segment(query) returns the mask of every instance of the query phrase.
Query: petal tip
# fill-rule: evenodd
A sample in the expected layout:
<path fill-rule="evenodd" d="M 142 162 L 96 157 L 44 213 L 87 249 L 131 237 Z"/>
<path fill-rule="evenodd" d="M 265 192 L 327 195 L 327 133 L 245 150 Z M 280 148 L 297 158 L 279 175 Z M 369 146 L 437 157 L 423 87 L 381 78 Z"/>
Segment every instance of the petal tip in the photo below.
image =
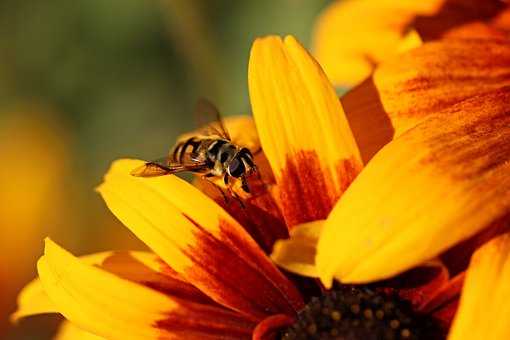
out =
<path fill-rule="evenodd" d="M 321 267 L 318 262 L 317 267 L 317 271 L 318 277 L 319 279 L 326 289 L 331 289 L 333 285 L 333 275 L 332 275 L 325 270 L 324 267 Z"/>
<path fill-rule="evenodd" d="M 68 260 L 72 255 L 58 244 L 48 237 L 46 237 L 44 241 L 45 246 L 44 249 L 44 255 L 39 260 L 47 259 L 51 264 L 56 263 Z"/>
<path fill-rule="evenodd" d="M 102 195 L 103 185 L 103 183 L 102 183 L 98 185 L 94 188 L 94 192 L 98 193 Z"/>
<path fill-rule="evenodd" d="M 253 49 L 261 47 L 261 45 L 270 45 L 268 44 L 276 45 L 280 45 L 282 44 L 282 40 L 281 36 L 277 35 L 268 35 L 264 36 L 261 36 L 256 38 L 253 43 L 252 48 Z"/>
<path fill-rule="evenodd" d="M 320 280 L 326 289 L 331 289 L 333 285 L 333 279 L 330 277 L 326 276 L 322 276 L 321 275 Z"/>
<path fill-rule="evenodd" d="M 286 35 L 284 38 L 285 45 L 286 44 L 296 44 L 301 45 L 298 40 L 297 40 L 295 36 L 291 35 Z"/>
<path fill-rule="evenodd" d="M 45 237 L 44 242 L 44 255 L 48 255 L 49 253 L 54 252 L 52 251 L 58 247 L 58 245 L 49 237 Z"/>

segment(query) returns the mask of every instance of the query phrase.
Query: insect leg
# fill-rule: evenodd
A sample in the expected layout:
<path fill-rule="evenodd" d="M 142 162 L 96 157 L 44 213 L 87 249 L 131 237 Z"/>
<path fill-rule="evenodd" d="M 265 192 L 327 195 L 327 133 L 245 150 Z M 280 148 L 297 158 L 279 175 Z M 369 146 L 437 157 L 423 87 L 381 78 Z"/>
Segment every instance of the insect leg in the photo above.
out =
<path fill-rule="evenodd" d="M 230 181 L 229 180 L 229 176 L 226 172 L 223 178 L 223 179 L 229 193 L 235 200 L 239 202 L 240 205 L 244 210 L 245 206 L 245 205 L 242 200 L 238 195 L 232 188 L 232 184 L 234 184 Z"/>
<path fill-rule="evenodd" d="M 263 151 L 261 146 L 259 146 L 252 154 L 255 156 L 259 154 Z"/>
<path fill-rule="evenodd" d="M 248 167 L 248 175 L 250 175 L 255 172 L 257 173 L 258 177 L 258 178 L 262 183 L 262 179 L 260 174 L 257 170 L 257 168 L 253 160 L 253 157 L 250 151 L 246 148 L 242 148 L 239 153 L 242 159 Z"/>
<path fill-rule="evenodd" d="M 238 153 L 241 158 L 251 167 L 254 166 L 253 157 L 250 151 L 246 148 L 242 148 Z"/>
<path fill-rule="evenodd" d="M 263 181 L 261 174 L 258 170 L 257 166 L 255 165 L 251 168 L 252 174 L 253 172 L 257 174 L 257 177 L 259 181 L 265 185 L 265 183 Z"/>
<path fill-rule="evenodd" d="M 225 202 L 228 203 L 228 201 L 229 201 L 227 196 L 221 187 L 209 179 L 210 177 L 214 177 L 214 175 L 210 173 L 209 173 L 202 176 L 200 177 L 205 180 L 215 187 L 221 194 Z"/>
<path fill-rule="evenodd" d="M 245 175 L 244 175 L 240 177 L 242 185 L 242 189 L 247 193 L 250 193 L 250 189 L 248 183 L 248 182 Z"/>

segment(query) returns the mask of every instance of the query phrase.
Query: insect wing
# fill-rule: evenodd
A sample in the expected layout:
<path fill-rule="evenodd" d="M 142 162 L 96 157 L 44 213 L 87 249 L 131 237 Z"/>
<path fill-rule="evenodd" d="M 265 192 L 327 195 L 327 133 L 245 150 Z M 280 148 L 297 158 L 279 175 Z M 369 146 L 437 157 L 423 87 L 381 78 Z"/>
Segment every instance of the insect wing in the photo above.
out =
<path fill-rule="evenodd" d="M 201 169 L 205 166 L 205 162 L 195 162 L 187 164 L 172 163 L 168 157 L 167 157 L 149 162 L 147 162 L 143 165 L 131 171 L 131 175 L 138 177 L 154 177 L 166 175 L 173 174 L 185 171 L 193 171 Z"/>
<path fill-rule="evenodd" d="M 218 110 L 215 105 L 205 98 L 200 98 L 197 102 L 195 109 L 195 115 L 197 123 L 202 127 L 197 131 L 205 135 L 215 135 L 225 139 L 230 140 L 230 136 L 223 122 L 220 114 Z"/>

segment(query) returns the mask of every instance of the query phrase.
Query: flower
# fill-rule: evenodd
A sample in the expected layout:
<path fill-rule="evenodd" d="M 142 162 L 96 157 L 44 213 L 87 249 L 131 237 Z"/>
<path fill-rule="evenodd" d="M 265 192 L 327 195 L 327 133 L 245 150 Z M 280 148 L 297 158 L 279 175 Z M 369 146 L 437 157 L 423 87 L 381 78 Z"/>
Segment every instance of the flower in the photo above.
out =
<path fill-rule="evenodd" d="M 398 1 L 384 0 L 343 0 L 333 2 L 322 14 L 316 24 L 314 36 L 314 50 L 318 60 L 324 68 L 326 73 L 335 85 L 356 85 L 368 76 L 377 64 L 402 52 L 419 46 L 423 43 L 441 38 L 453 38 L 502 37 L 506 36 L 510 25 L 508 25 L 510 12 L 502 0 L 433 0 L 425 1 L 403 0 Z"/>
<path fill-rule="evenodd" d="M 115 339 L 196 338 L 260 338 L 272 332 L 275 327 L 288 324 L 304 306 L 304 293 L 298 290 L 298 280 L 290 279 L 277 269 L 262 249 L 271 247 L 275 238 L 284 236 L 297 224 L 325 218 L 334 204 L 361 168 L 360 155 L 334 90 L 316 62 L 294 38 L 267 37 L 256 41 L 252 49 L 249 68 L 250 95 L 259 137 L 275 178 L 270 195 L 263 192 L 247 198 L 244 210 L 236 204 L 219 204 L 192 185 L 174 176 L 136 178 L 129 173 L 143 162 L 135 160 L 120 160 L 114 163 L 98 189 L 111 211 L 154 252 L 107 252 L 77 258 L 49 239 L 45 243 L 45 252 L 38 263 L 39 279 L 29 284 L 19 295 L 19 308 L 13 318 L 48 312 L 60 312 L 75 326 L 64 325 L 60 337 L 76 337 L 79 329 L 101 337 Z"/>
<path fill-rule="evenodd" d="M 334 279 L 344 284 L 384 286 L 384 282 L 393 280 L 411 269 L 432 259 L 438 259 L 447 267 L 446 280 L 431 295 L 412 300 L 417 311 L 433 315 L 435 307 L 442 306 L 441 315 L 434 315 L 449 324 L 454 317 L 449 339 L 481 339 L 505 339 L 510 333 L 507 318 L 502 316 L 491 330 L 494 315 L 481 310 L 497 311 L 508 292 L 508 255 L 510 216 L 510 113 L 507 103 L 510 99 L 510 59 L 509 40 L 502 36 L 486 36 L 469 39 L 447 39 L 430 42 L 382 62 L 375 69 L 372 75 L 340 99 L 366 166 L 342 196 L 326 220 L 303 224 L 291 230 L 291 239 L 277 242 L 272 257 L 279 265 L 295 273 L 320 278 L 326 287 L 331 287 Z M 459 308 L 456 296 L 462 285 L 465 277 Z"/>
<path fill-rule="evenodd" d="M 491 311 L 508 293 L 506 285 L 509 236 L 503 235 L 479 247 L 486 239 L 506 231 L 510 209 L 509 153 L 510 137 L 510 115 L 506 104 L 510 98 L 507 86 L 507 59 L 503 59 L 487 74 L 478 71 L 487 64 L 465 58 L 459 64 L 445 57 L 452 52 L 439 41 L 433 48 L 440 53 L 430 58 L 429 44 L 408 53 L 424 58 L 406 58 L 411 71 L 404 75 L 387 73 L 379 88 L 372 79 L 343 98 L 344 103 L 361 102 L 356 111 L 347 103 L 345 113 L 328 79 L 317 64 L 294 38 L 267 37 L 254 42 L 249 63 L 250 98 L 260 141 L 275 178 L 269 194 L 256 195 L 247 200 L 243 226 L 241 213 L 230 205 L 224 209 L 193 186 L 173 176 L 147 179 L 134 178 L 128 173 L 141 162 L 127 159 L 115 162 L 98 189 L 112 212 L 156 253 L 105 253 L 78 259 L 48 239 L 45 252 L 38 265 L 40 280 L 29 285 L 21 295 L 18 316 L 57 310 L 78 327 L 107 338 L 138 339 L 165 338 L 266 338 L 283 329 L 284 338 L 321 335 L 326 328 L 328 336 L 380 337 L 385 334 L 407 338 L 430 338 L 428 331 L 436 331 L 437 319 L 448 323 L 454 314 L 456 318 L 449 338 L 459 339 L 472 319 L 480 317 L 481 333 L 488 322 L 476 312 L 485 302 Z M 263 212 L 274 222 L 280 218 L 275 205 L 281 212 L 281 217 L 293 237 L 277 246 L 273 258 L 283 267 L 299 273 L 318 276 L 326 287 L 333 287 L 333 277 L 343 283 L 364 285 L 334 287 L 333 291 L 312 300 L 296 279 L 278 270 L 263 251 L 281 230 L 275 233 Z M 456 87 L 441 91 L 448 82 L 427 80 L 440 79 L 467 81 L 462 72 L 471 76 L 474 89 Z M 482 58 L 508 55 L 499 39 Z M 449 253 L 455 261 L 467 259 L 478 248 L 466 273 L 461 261 L 457 277 Z M 402 99 L 401 111 L 386 111 L 397 92 Z M 505 321 L 486 334 L 493 338 L 508 331 Z M 489 281 L 496 285 L 495 295 L 477 291 Z M 465 284 L 458 312 L 456 298 L 465 274 Z M 383 136 L 370 130 L 370 124 L 384 125 Z M 430 72 L 416 60 L 437 66 L 437 73 Z M 472 41 L 462 43 L 461 52 L 471 53 Z M 358 142 L 364 130 L 371 138 Z M 487 267 L 493 261 L 498 265 L 491 271 Z M 411 110 L 419 104 L 420 112 Z"/>

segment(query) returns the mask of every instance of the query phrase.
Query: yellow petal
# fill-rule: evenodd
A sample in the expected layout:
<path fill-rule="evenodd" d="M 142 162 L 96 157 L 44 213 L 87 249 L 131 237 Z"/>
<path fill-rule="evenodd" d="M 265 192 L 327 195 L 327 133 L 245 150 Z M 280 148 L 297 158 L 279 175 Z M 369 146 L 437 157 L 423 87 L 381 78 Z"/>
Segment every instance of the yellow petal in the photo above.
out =
<path fill-rule="evenodd" d="M 105 337 L 135 339 L 156 338 L 161 332 L 152 326 L 156 322 L 163 319 L 166 312 L 174 309 L 175 305 L 171 300 L 159 293 L 119 278 L 83 263 L 51 241 L 47 240 L 45 254 L 38 262 L 38 271 L 45 290 L 48 295 L 60 312 L 68 319 L 82 328 Z"/>
<path fill-rule="evenodd" d="M 280 240 L 275 243 L 271 258 L 277 265 L 291 272 L 310 277 L 318 277 L 315 264 L 316 248 L 324 221 L 320 220 L 295 226 L 290 233 L 290 238 Z"/>
<path fill-rule="evenodd" d="M 232 140 L 233 141 L 238 144 L 249 148 L 253 152 L 257 152 L 260 148 L 260 143 L 254 120 L 251 116 L 232 116 L 224 118 L 224 122 L 225 126 L 229 133 Z"/>
<path fill-rule="evenodd" d="M 271 166 L 278 185 L 278 195 L 284 216 L 289 226 L 325 218 L 333 205 L 357 174 L 361 167 L 360 155 L 339 101 L 333 88 L 318 64 L 294 38 L 288 35 L 283 41 L 280 37 L 270 36 L 257 39 L 252 46 L 249 64 L 249 89 L 252 108 L 261 144 Z"/>
<path fill-rule="evenodd" d="M 510 85 L 510 45 L 504 40 L 451 40 L 427 43 L 418 48 L 382 63 L 375 71 L 373 76 L 347 93 L 341 99 L 345 112 L 361 152 L 364 162 L 368 162 L 378 150 L 396 136 L 401 134 L 427 117 L 472 96 Z"/>
<path fill-rule="evenodd" d="M 202 303 L 212 303 L 210 299 L 193 286 L 187 282 L 167 265 L 156 255 L 150 252 L 134 251 L 111 251 L 84 256 L 79 259 L 87 264 L 96 266 L 119 277 L 159 291 L 171 296 Z"/>
<path fill-rule="evenodd" d="M 405 51 L 420 46 L 421 42 L 434 40 L 447 36 L 460 36 L 471 39 L 475 37 L 490 38 L 502 35 L 493 33 L 497 29 L 475 29 L 472 35 L 460 35 L 455 31 L 459 29 L 463 30 L 473 22 L 487 23 L 506 7 L 503 2 L 496 0 L 475 0 L 466 2 L 454 0 L 432 0 L 426 1 L 404 0 L 397 1 L 387 0 L 343 0 L 336 1 L 326 9 L 317 21 L 314 36 L 314 50 L 317 58 L 335 85 L 356 85 L 368 76 L 376 65 Z"/>
<path fill-rule="evenodd" d="M 408 35 L 407 29 L 417 15 L 431 15 L 438 11 L 444 0 L 421 1 L 409 0 L 400 1 L 378 0 L 344 0 L 334 2 L 321 14 L 316 25 L 314 35 L 314 51 L 317 58 L 334 84 L 339 85 L 353 85 L 358 83 L 368 76 L 376 64 L 395 55 L 401 51 L 419 46 L 421 41 L 414 33 Z"/>
<path fill-rule="evenodd" d="M 238 311 L 256 320 L 276 312 L 293 313 L 302 307 L 302 300 L 296 288 L 284 277 L 243 228 L 215 202 L 190 184 L 174 176 L 167 176 L 151 178 L 139 178 L 130 175 L 131 170 L 140 165 L 141 161 L 121 160 L 114 163 L 105 177 L 105 181 L 98 189 L 112 212 L 132 231 L 169 265 L 187 281 L 192 284 L 218 303 Z M 236 283 L 248 281 L 250 285 L 239 285 Z"/>
<path fill-rule="evenodd" d="M 110 339 L 178 339 L 182 338 L 199 339 L 209 336 L 213 339 L 232 336 L 246 338 L 254 325 L 240 318 L 233 313 L 220 308 L 190 302 L 170 297 L 132 282 L 120 278 L 110 273 L 84 263 L 51 241 L 46 240 L 45 254 L 38 262 L 39 275 L 46 292 L 60 313 L 83 330 Z"/>
<path fill-rule="evenodd" d="M 17 311 L 11 315 L 11 321 L 16 322 L 22 318 L 33 315 L 51 313 L 56 313 L 57 311 L 55 307 L 48 297 L 39 279 L 35 279 L 25 286 L 19 294 L 17 301 Z"/>
<path fill-rule="evenodd" d="M 422 45 L 423 43 L 422 39 L 417 31 L 413 29 L 408 32 L 401 40 L 398 45 L 396 50 L 397 54 L 403 53 L 418 47 Z"/>
<path fill-rule="evenodd" d="M 467 272 L 460 302 L 449 336 L 447 340 L 497 340 L 510 338 L 510 305 L 509 301 L 510 295 L 510 234 L 505 234 L 493 240 L 478 250 L 473 256 Z"/>
<path fill-rule="evenodd" d="M 211 303 L 210 299 L 203 294 L 197 289 L 185 281 L 174 272 L 156 255 L 148 252 L 134 251 L 114 251 L 110 252 L 104 252 L 83 256 L 79 258 L 81 262 L 98 267 L 111 273 L 119 277 L 148 287 L 172 296 L 181 298 L 191 301 L 205 303 Z M 45 292 L 40 279 L 35 279 L 26 286 L 20 293 L 18 299 L 18 310 L 10 317 L 14 322 L 24 317 L 38 314 L 49 313 L 57 313 L 56 309 Z"/>
<path fill-rule="evenodd" d="M 101 340 L 106 338 L 98 336 L 83 330 L 72 323 L 67 321 L 64 321 L 59 328 L 56 337 L 55 335 L 55 340 Z"/>
<path fill-rule="evenodd" d="M 508 107 L 510 99 L 510 89 L 506 89 L 471 98 L 431 117 L 388 144 L 374 157 L 337 204 L 326 222 L 318 244 L 317 265 L 321 278 L 330 287 L 333 276 L 344 282 L 367 282 L 391 277 L 436 256 L 443 251 L 489 226 L 494 222 L 510 213 L 510 115 Z"/>

